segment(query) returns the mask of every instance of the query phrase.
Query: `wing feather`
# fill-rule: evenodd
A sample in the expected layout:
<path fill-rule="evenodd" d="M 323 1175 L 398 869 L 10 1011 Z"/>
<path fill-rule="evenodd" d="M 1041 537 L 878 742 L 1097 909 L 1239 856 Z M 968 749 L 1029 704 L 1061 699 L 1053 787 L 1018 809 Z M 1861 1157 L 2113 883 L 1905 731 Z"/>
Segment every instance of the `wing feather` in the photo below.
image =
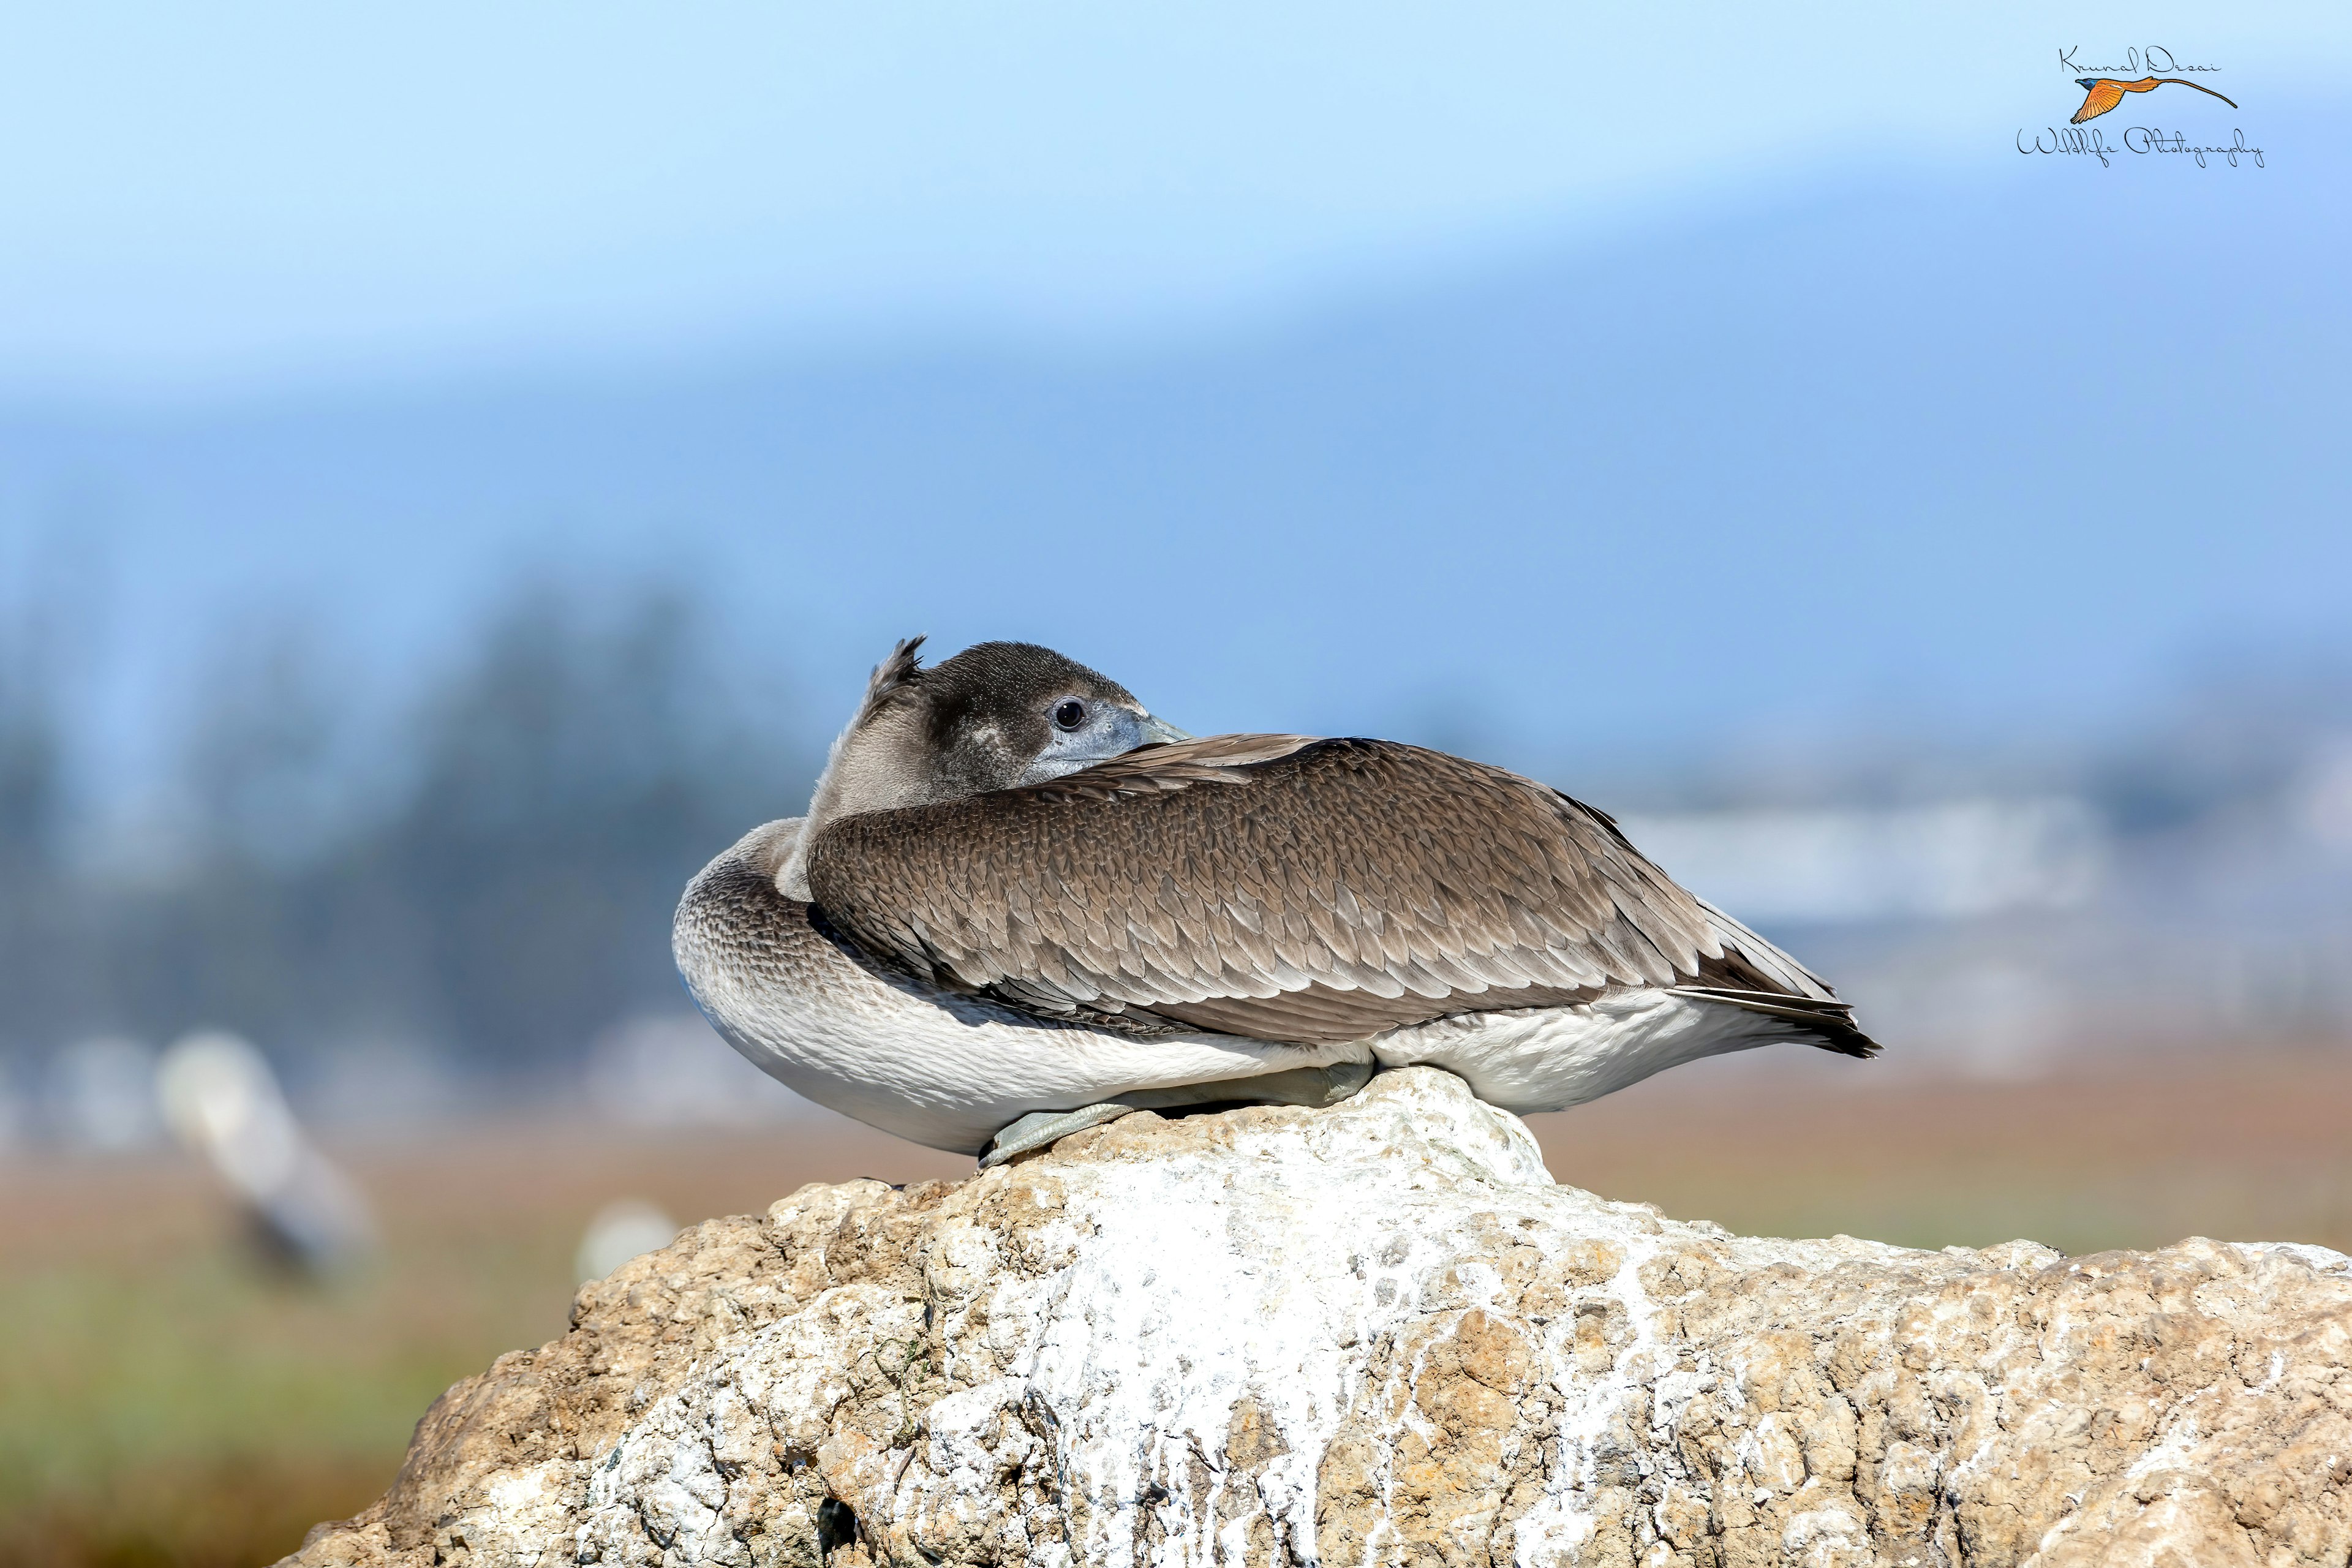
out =
<path fill-rule="evenodd" d="M 1798 964 L 1681 889 L 1635 850 L 1607 816 L 1547 787 L 1495 767 L 1393 742 L 1248 734 L 1152 747 L 1042 786 L 842 819 L 822 831 L 809 857 L 810 882 L 826 918 L 865 948 L 924 975 L 1058 1016 L 1118 1015 L 1297 1043 L 1345 1040 L 1451 1014 L 1561 1004 L 1628 984 L 1721 987 L 1804 1010 L 1835 999 Z"/>

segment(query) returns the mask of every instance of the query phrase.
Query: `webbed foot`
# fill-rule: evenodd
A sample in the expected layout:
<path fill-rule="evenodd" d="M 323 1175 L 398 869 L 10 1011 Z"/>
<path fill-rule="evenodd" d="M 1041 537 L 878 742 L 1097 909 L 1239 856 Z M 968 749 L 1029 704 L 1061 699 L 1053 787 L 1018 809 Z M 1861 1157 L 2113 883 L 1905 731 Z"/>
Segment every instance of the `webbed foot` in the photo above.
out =
<path fill-rule="evenodd" d="M 1066 1136 L 1139 1110 L 1161 1110 L 1215 1104 L 1277 1104 L 1316 1108 L 1339 1103 L 1360 1090 L 1377 1070 L 1373 1063 L 1348 1062 L 1325 1067 L 1295 1068 L 1254 1077 L 1141 1090 L 1067 1111 L 1040 1110 L 1018 1118 L 998 1132 L 978 1162 L 984 1171 L 1022 1154 L 1046 1147 Z"/>

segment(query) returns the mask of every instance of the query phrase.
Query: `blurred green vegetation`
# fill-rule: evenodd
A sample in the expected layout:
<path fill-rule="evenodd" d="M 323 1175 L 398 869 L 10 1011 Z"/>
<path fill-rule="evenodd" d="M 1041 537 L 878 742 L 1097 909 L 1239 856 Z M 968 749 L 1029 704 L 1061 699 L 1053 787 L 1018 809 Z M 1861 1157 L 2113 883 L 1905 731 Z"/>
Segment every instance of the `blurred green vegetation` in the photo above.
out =
<path fill-rule="evenodd" d="M 11 1269 L 0 1294 L 0 1563 L 237 1563 L 268 1561 L 294 1546 L 311 1522 L 356 1511 L 384 1488 L 415 1418 L 445 1387 L 509 1348 L 545 1341 L 563 1329 L 572 1236 L 542 1220 L 504 1235 L 438 1238 L 405 1224 L 385 1254 L 352 1277 L 319 1285 L 287 1275 L 236 1234 L 223 1212 L 185 1237 Z"/>
<path fill-rule="evenodd" d="M 0 1333 L 12 1345 L 0 1373 L 0 1563 L 228 1563 L 264 1561 L 295 1545 L 310 1522 L 355 1511 L 382 1489 L 415 1417 L 447 1384 L 513 1344 L 547 1339 L 558 1327 L 565 1248 L 560 1237 L 538 1237 L 518 1248 L 409 1249 L 361 1277 L 321 1289 L 260 1272 L 235 1247 L 192 1248 L 136 1262 L 59 1263 L 11 1279 L 0 1291 Z"/>
<path fill-rule="evenodd" d="M 311 1523 L 360 1510 L 390 1483 L 415 1420 L 446 1384 L 566 1328 L 573 1248 L 593 1211 L 619 1195 L 650 1199 L 680 1221 L 757 1210 L 810 1180 L 956 1178 L 970 1163 L 830 1119 L 813 1129 L 658 1134 L 541 1123 L 482 1125 L 352 1162 L 384 1219 L 385 1248 L 364 1271 L 320 1287 L 268 1271 L 197 1168 L 170 1158 L 0 1163 L 0 1568 L 244 1568 L 292 1551 Z M 2352 1054 L 2336 1052 L 2110 1060 L 2050 1080 L 1940 1083 L 1794 1050 L 1695 1065 L 1583 1109 L 1531 1119 L 1557 1177 L 1757 1235 L 1852 1234 L 1928 1247 L 2033 1237 L 2074 1253 L 2165 1244 L 2189 1234 L 2352 1247 L 2352 1142 L 2341 1131 L 2352 1094 Z"/>
<path fill-rule="evenodd" d="M 310 1283 L 272 1267 L 198 1167 L 174 1157 L 0 1161 L 0 1568 L 243 1568 L 291 1552 L 314 1522 L 358 1512 L 390 1484 L 418 1416 L 448 1384 L 484 1369 L 501 1352 L 544 1343 L 567 1329 L 574 1251 L 593 1212 L 617 1196 L 649 1199 L 684 1224 L 719 1214 L 753 1212 L 807 1182 L 875 1175 L 896 1181 L 968 1173 L 971 1163 L 828 1119 L 820 1131 L 667 1133 L 594 1129 L 587 1135 L 552 1121 L 478 1125 L 428 1143 L 362 1153 L 350 1162 L 383 1222 L 381 1255 L 346 1279 Z"/>

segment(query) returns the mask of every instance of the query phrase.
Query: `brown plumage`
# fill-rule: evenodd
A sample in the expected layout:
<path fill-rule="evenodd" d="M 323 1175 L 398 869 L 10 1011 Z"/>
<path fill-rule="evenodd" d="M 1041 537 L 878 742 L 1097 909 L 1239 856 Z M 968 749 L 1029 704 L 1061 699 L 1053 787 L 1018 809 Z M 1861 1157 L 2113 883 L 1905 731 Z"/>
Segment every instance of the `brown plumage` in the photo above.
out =
<path fill-rule="evenodd" d="M 1448 1016 L 1575 1004 L 1626 987 L 1661 987 L 1790 1020 L 1823 1047 L 1864 1057 L 1876 1049 L 1830 990 L 1783 954 L 1679 887 L 1632 847 L 1606 815 L 1508 771 L 1411 746 L 1372 740 L 1242 735 L 1151 746 L 1044 784 L 837 818 L 821 826 L 807 851 L 807 880 L 824 921 L 853 942 L 918 976 L 1040 1015 L 1127 1029 L 1206 1029 L 1281 1042 L 1334 1043 Z"/>
<path fill-rule="evenodd" d="M 1601 813 L 1502 769 L 1390 742 L 1277 735 L 1184 736 L 1108 678 L 1034 644 L 983 643 L 927 668 L 909 640 L 881 664 L 801 817 L 766 824 L 716 858 L 683 897 L 672 934 L 681 974 L 717 1029 L 750 1059 L 810 1098 L 902 1136 L 1004 1159 L 1146 1101 L 1157 1109 L 1226 1101 L 1323 1104 L 1381 1067 L 1434 1066 L 1457 1074 L 1490 1102 L 1522 1112 L 1579 1105 L 1680 1063 L 1788 1039 L 1862 1057 L 1876 1050 L 1831 990 L 1801 964 L 1664 876 Z"/>

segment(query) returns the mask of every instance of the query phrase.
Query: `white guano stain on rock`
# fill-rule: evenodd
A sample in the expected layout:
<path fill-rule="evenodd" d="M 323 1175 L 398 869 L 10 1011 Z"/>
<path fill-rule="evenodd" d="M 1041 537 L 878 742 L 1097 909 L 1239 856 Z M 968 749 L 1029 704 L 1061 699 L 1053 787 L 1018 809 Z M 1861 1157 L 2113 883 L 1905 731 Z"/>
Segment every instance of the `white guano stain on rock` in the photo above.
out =
<path fill-rule="evenodd" d="M 803 1189 L 761 1218 L 710 1222 L 581 1292 L 572 1335 L 453 1389 L 425 1419 L 400 1481 L 373 1510 L 317 1533 L 296 1561 L 310 1564 L 592 1563 L 619 1564 L 1407 1563 L 1411 1564 L 2092 1563 L 2112 1546 L 2128 1561 L 2343 1563 L 2352 1544 L 2352 1274 L 2322 1248 L 2185 1243 L 2164 1252 L 2067 1260 L 2031 1244 L 1927 1254 L 1860 1241 L 1746 1239 L 1552 1184 L 1525 1128 L 1433 1068 L 1387 1073 L 1349 1104 L 1319 1112 L 1265 1108 L 1171 1121 L 1138 1115 L 971 1181 L 894 1190 L 872 1182 Z"/>

